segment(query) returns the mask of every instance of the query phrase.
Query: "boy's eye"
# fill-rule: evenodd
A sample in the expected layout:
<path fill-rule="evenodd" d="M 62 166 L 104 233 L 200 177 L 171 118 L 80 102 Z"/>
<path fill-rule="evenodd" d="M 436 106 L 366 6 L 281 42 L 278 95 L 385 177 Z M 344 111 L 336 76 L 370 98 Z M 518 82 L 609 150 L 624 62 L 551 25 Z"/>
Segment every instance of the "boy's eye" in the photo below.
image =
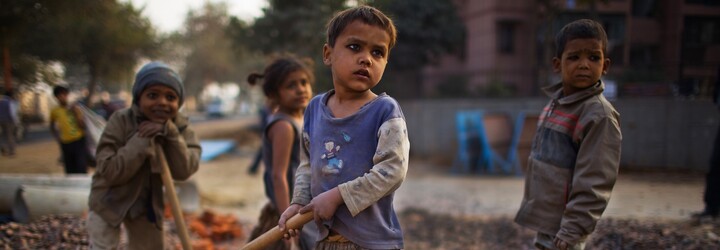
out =
<path fill-rule="evenodd" d="M 346 47 L 352 50 L 355 51 L 356 51 L 360 49 L 359 45 L 355 44 L 351 44 Z"/>
<path fill-rule="evenodd" d="M 177 99 L 177 96 L 173 95 L 166 95 L 166 99 L 169 101 L 173 101 Z"/>
<path fill-rule="evenodd" d="M 154 99 L 158 97 L 159 96 L 155 93 L 151 92 L 147 94 L 147 97 L 151 99 Z"/>
<path fill-rule="evenodd" d="M 577 60 L 579 57 L 576 55 L 572 55 L 565 57 L 569 60 Z"/>
<path fill-rule="evenodd" d="M 306 79 L 302 79 L 301 81 L 300 79 L 300 84 L 303 85 L 307 85 L 308 84 L 308 80 Z"/>
<path fill-rule="evenodd" d="M 380 50 L 373 50 L 372 52 L 373 56 L 379 57 L 383 58 L 381 57 L 384 57 L 384 51 Z"/>
<path fill-rule="evenodd" d="M 601 59 L 601 57 L 597 55 L 591 55 L 590 58 L 592 61 L 597 61 Z"/>

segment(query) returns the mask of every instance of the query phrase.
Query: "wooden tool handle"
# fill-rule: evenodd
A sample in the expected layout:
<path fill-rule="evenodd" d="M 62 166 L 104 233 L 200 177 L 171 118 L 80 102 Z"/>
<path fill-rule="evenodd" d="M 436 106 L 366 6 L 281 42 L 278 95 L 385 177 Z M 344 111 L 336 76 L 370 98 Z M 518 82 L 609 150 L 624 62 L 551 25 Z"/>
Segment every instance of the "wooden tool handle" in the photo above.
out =
<path fill-rule="evenodd" d="M 163 184 L 165 188 L 165 194 L 169 199 L 176 227 L 182 246 L 184 250 L 191 250 L 192 248 L 189 235 L 174 185 L 170 170 L 163 151 L 161 145 L 155 145 L 157 159 L 160 163 L 161 167 L 161 175 Z"/>
<path fill-rule="evenodd" d="M 265 248 L 270 244 L 282 239 L 283 237 L 283 233 L 278 226 L 277 226 L 263 234 L 258 237 L 244 246 L 241 250 L 260 250 Z M 313 212 L 307 212 L 303 214 L 297 214 L 286 221 L 286 228 L 291 229 L 296 229 L 300 228 L 305 224 L 313 220 Z"/>

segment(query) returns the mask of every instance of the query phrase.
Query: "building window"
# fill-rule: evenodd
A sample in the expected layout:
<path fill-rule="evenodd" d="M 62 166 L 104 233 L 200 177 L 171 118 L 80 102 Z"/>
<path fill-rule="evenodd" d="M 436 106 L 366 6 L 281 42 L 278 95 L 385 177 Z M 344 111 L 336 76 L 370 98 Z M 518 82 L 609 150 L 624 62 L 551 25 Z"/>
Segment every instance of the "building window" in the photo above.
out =
<path fill-rule="evenodd" d="M 695 4 L 711 6 L 720 6 L 720 1 L 714 0 L 685 0 L 685 3 L 690 4 Z"/>
<path fill-rule="evenodd" d="M 657 68 L 662 65 L 658 64 L 659 60 L 659 48 L 656 46 L 641 45 L 631 46 L 630 53 L 630 64 L 637 68 L 647 68 L 645 69 Z"/>
<path fill-rule="evenodd" d="M 706 61 L 706 54 L 708 47 L 720 45 L 720 18 L 702 17 L 696 17 L 692 16 L 685 18 L 682 42 L 681 56 L 684 65 L 693 66 L 703 65 Z"/>
<path fill-rule="evenodd" d="M 515 43 L 515 32 L 516 26 L 515 22 L 507 21 L 501 21 L 497 23 L 497 49 L 500 54 L 513 54 L 515 51 L 514 47 Z"/>
<path fill-rule="evenodd" d="M 633 0 L 632 3 L 632 15 L 635 17 L 654 17 L 657 7 L 657 2 L 654 0 Z"/>

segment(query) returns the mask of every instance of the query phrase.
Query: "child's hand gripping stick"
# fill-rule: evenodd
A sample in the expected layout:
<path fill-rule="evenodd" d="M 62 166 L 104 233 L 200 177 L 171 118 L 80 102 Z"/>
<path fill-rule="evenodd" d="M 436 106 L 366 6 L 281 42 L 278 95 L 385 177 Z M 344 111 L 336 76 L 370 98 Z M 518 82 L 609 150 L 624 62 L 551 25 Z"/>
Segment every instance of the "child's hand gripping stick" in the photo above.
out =
<path fill-rule="evenodd" d="M 244 246 L 241 250 L 259 250 L 263 249 L 268 245 L 277 241 L 283 239 L 284 232 L 277 226 L 263 234 L 258 237 Z M 313 213 L 309 211 L 303 214 L 297 214 L 287 220 L 286 225 L 286 229 L 299 229 L 305 224 L 313 220 Z"/>

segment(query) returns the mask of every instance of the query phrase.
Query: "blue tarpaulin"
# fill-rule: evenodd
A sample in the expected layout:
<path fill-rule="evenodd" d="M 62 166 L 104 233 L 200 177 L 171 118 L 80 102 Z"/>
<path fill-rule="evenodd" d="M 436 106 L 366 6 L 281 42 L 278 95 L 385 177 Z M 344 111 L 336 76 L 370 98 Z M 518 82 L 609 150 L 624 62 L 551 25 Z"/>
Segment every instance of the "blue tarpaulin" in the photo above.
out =
<path fill-rule="evenodd" d="M 215 158 L 224 153 L 231 151 L 235 146 L 235 140 L 201 140 L 200 143 L 202 150 L 201 161 L 206 162 L 211 160 Z"/>

